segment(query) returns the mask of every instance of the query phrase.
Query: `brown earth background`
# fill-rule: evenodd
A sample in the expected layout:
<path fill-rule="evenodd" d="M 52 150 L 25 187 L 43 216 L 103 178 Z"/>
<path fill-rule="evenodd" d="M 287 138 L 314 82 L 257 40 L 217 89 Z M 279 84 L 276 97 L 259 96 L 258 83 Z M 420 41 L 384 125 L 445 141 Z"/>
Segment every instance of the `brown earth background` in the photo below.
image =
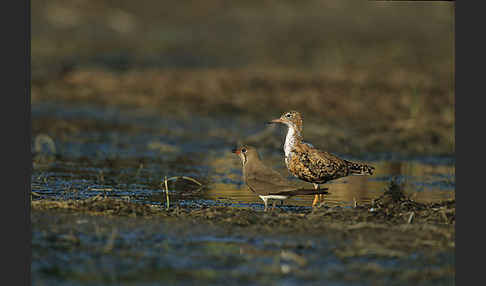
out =
<path fill-rule="evenodd" d="M 48 101 L 68 104 L 85 103 L 133 108 L 141 107 L 158 109 L 162 116 L 167 113 L 184 116 L 192 114 L 243 114 L 268 120 L 287 110 L 296 109 L 304 113 L 306 136 L 311 139 L 318 136 L 327 138 L 326 145 L 336 152 L 354 153 L 363 152 L 399 152 L 437 155 L 454 154 L 454 2 L 332 1 L 248 1 L 233 3 L 225 1 L 40 1 L 32 2 L 31 66 L 32 70 L 32 104 Z"/>

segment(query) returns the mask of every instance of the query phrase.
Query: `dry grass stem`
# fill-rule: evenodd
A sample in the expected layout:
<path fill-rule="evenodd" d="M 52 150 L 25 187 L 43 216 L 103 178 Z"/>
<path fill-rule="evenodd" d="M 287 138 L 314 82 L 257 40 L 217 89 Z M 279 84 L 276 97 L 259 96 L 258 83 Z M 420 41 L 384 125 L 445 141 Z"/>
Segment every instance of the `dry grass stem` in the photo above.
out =
<path fill-rule="evenodd" d="M 168 190 L 169 192 L 168 187 L 168 181 L 167 177 L 164 177 L 164 182 L 166 190 L 166 208 L 168 211 L 169 207 L 169 195 Z"/>

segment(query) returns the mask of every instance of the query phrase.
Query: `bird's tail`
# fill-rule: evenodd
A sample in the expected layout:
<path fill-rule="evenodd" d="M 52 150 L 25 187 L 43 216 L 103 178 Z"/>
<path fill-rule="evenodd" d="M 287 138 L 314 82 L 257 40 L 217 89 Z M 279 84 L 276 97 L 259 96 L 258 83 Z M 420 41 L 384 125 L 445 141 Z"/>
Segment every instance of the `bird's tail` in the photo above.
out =
<path fill-rule="evenodd" d="M 292 196 L 297 195 L 309 195 L 324 194 L 328 194 L 328 188 L 322 188 L 318 190 L 312 189 L 298 189 L 290 191 L 287 191 L 279 193 L 273 194 L 276 195 L 280 195 L 278 194 L 284 195 L 288 195 Z"/>
<path fill-rule="evenodd" d="M 374 172 L 375 168 L 372 166 L 365 164 L 361 163 L 357 163 L 348 161 L 346 161 L 351 176 L 352 175 L 372 175 Z"/>

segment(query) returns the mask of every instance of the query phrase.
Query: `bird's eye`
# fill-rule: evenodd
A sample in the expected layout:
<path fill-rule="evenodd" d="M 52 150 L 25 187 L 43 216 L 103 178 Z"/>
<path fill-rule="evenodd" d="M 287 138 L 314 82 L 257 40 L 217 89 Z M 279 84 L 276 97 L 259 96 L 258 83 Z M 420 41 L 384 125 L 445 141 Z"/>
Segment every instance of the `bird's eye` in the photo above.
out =
<path fill-rule="evenodd" d="M 285 116 L 288 118 L 292 117 L 291 116 L 290 112 L 289 114 L 288 112 Z"/>
<path fill-rule="evenodd" d="M 247 150 L 244 148 L 240 150 L 242 151 L 240 152 L 246 153 Z"/>

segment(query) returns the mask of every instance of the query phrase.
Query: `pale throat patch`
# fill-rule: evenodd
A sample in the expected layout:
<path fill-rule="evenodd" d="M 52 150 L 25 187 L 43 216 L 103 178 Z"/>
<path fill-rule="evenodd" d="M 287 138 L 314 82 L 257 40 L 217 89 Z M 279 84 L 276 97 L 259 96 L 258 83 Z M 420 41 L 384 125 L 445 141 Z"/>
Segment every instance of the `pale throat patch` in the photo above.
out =
<path fill-rule="evenodd" d="M 286 137 L 284 147 L 285 157 L 285 161 L 288 166 L 291 154 L 291 150 L 292 150 L 296 141 L 295 136 L 294 138 L 295 132 L 293 126 L 289 125 L 288 127 L 288 131 Z"/>
<path fill-rule="evenodd" d="M 247 160 L 245 155 L 242 153 L 240 153 L 241 161 L 244 168 L 245 165 Z"/>

